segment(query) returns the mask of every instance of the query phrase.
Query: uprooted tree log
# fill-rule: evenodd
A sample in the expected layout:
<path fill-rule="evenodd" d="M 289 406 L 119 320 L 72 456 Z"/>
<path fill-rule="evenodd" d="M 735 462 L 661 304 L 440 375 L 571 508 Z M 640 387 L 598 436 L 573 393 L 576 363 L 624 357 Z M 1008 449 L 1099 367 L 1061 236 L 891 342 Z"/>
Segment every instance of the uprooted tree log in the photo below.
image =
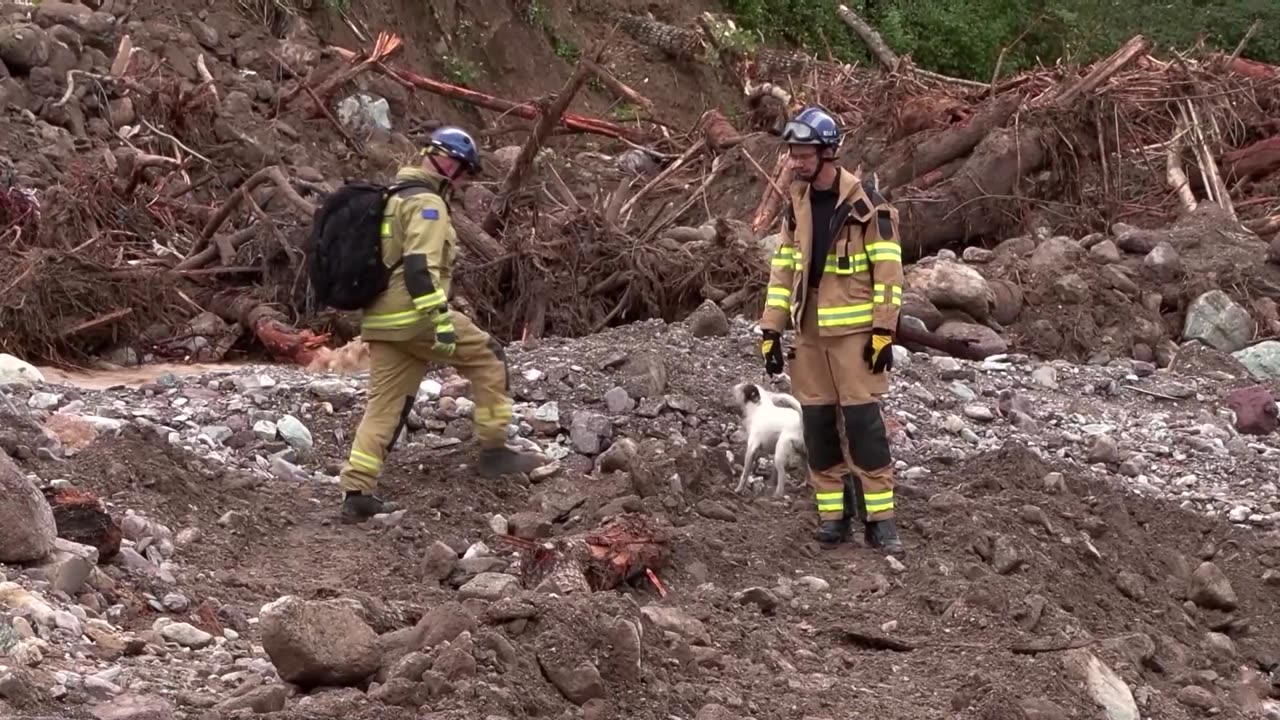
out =
<path fill-rule="evenodd" d="M 669 535 L 654 527 L 645 515 L 623 515 L 595 530 L 539 543 L 523 541 L 507 535 L 501 539 L 521 548 L 520 572 L 522 584 L 526 587 L 563 594 L 596 592 L 614 589 L 628 582 L 664 568 L 670 559 Z"/>

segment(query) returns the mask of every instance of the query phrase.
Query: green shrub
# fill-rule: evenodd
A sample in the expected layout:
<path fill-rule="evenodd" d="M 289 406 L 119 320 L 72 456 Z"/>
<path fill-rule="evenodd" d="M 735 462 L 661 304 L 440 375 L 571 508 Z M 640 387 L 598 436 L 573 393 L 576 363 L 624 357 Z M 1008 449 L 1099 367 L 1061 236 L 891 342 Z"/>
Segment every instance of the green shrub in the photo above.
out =
<path fill-rule="evenodd" d="M 1280 3 L 1275 0 L 1164 0 L 1150 4 L 1100 0 L 849 0 L 846 4 L 870 21 L 898 54 L 909 54 L 919 66 L 946 74 L 989 81 L 1002 49 L 1008 47 L 1001 71 L 1003 75 L 1065 58 L 1077 62 L 1089 62 L 1109 53 L 1134 34 L 1141 33 L 1152 39 L 1160 49 L 1187 49 L 1202 39 L 1210 46 L 1230 53 L 1244 36 L 1253 21 L 1262 20 L 1262 26 L 1247 45 L 1244 56 L 1280 65 Z M 837 0 L 723 0 L 744 30 L 759 32 L 772 41 L 800 46 L 815 55 L 847 61 L 871 62 L 865 48 L 836 15 Z"/>

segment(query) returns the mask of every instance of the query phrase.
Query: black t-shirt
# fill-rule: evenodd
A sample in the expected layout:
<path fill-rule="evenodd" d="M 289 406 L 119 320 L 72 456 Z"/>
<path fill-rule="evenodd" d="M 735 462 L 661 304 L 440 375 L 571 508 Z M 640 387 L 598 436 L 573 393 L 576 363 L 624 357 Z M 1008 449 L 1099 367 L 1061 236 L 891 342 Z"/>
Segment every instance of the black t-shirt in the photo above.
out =
<path fill-rule="evenodd" d="M 810 187 L 810 199 L 812 222 L 812 243 L 810 248 L 808 287 L 815 290 L 819 286 L 826 260 L 832 245 L 830 226 L 832 217 L 836 208 L 839 195 L 838 189 L 834 187 L 828 190 L 820 190 Z"/>

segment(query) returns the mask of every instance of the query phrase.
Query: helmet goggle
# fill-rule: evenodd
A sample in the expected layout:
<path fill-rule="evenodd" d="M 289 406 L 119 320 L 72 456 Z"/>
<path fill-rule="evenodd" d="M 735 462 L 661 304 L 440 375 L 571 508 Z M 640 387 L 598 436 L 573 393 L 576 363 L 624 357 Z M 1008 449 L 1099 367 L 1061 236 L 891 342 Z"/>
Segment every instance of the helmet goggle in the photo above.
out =
<path fill-rule="evenodd" d="M 795 120 L 786 123 L 783 129 L 782 137 L 785 142 L 795 144 L 821 144 L 826 145 L 831 143 L 823 139 L 818 131 L 809 125 Z"/>

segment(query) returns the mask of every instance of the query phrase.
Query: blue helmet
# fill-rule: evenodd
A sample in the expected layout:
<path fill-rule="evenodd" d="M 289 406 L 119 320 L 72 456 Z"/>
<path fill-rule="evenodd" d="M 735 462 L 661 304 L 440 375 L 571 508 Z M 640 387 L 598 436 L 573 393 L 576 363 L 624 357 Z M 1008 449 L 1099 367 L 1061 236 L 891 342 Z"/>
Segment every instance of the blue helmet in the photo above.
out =
<path fill-rule="evenodd" d="M 445 126 L 437 129 L 432 133 L 428 146 L 428 151 L 433 150 L 459 161 L 469 170 L 478 173 L 480 166 L 479 154 L 476 144 L 470 135 L 462 129 L 451 126 Z"/>
<path fill-rule="evenodd" d="M 820 107 L 811 106 L 804 109 L 783 127 L 782 139 L 788 144 L 817 145 L 836 150 L 840 144 L 840 130 L 834 118 Z"/>

